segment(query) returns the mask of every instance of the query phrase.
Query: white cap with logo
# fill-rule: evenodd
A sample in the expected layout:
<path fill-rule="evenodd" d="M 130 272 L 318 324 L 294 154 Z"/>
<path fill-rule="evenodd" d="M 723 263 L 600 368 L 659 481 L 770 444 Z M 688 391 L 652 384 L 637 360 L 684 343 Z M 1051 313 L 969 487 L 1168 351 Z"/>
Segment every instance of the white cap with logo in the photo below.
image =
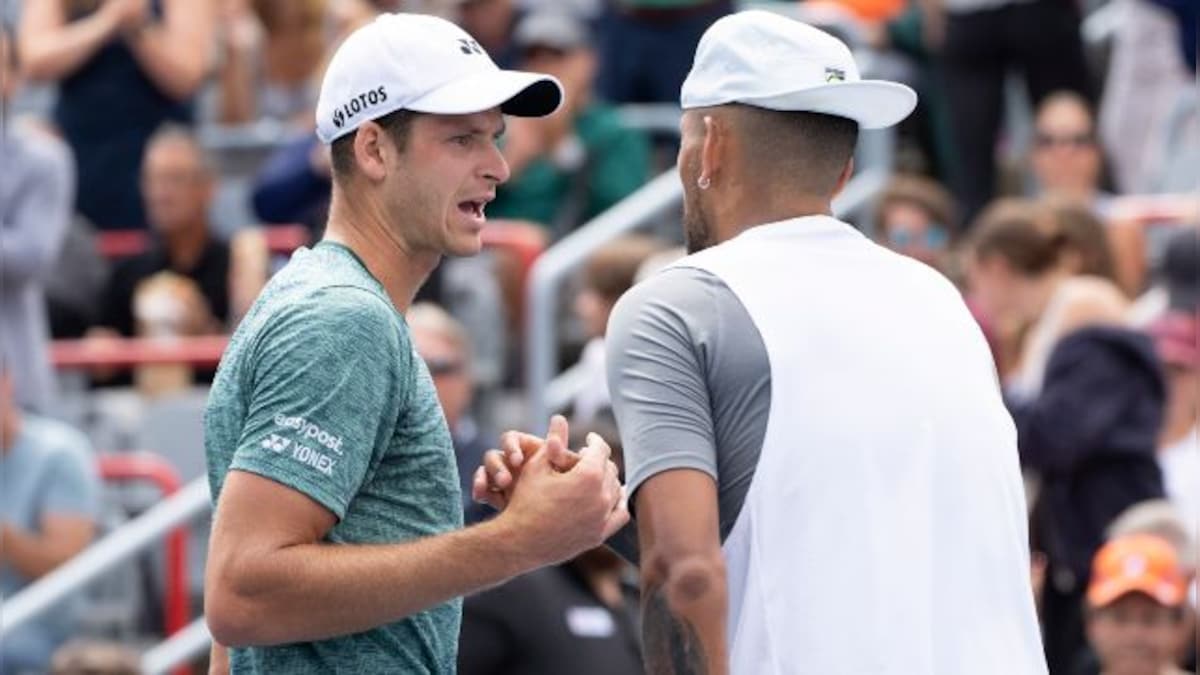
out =
<path fill-rule="evenodd" d="M 499 69 L 474 38 L 453 23 L 433 16 L 399 13 L 382 15 L 349 35 L 336 51 L 324 75 L 316 107 L 317 136 L 326 144 L 355 130 L 361 123 L 401 109 L 438 114 L 469 114 L 499 107 L 504 114 L 534 117 L 552 114 L 562 102 L 562 85 L 549 75 Z"/>
<path fill-rule="evenodd" d="M 722 17 L 708 29 L 699 42 L 693 66 L 682 87 L 681 104 L 684 109 L 739 103 L 773 110 L 822 113 L 851 119 L 867 129 L 891 126 L 906 118 L 916 106 L 917 96 L 912 89 L 900 83 L 876 80 L 862 80 L 850 49 L 835 37 L 810 25 L 768 11 L 749 10 Z"/>

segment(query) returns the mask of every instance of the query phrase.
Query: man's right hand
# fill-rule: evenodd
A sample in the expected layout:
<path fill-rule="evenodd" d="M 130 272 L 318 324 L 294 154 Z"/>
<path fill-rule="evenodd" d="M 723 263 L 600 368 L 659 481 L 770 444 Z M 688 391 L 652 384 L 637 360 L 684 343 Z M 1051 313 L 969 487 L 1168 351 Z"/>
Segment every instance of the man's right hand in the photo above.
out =
<path fill-rule="evenodd" d="M 558 563 L 600 545 L 628 522 L 629 515 L 624 488 L 620 483 L 617 466 L 611 460 L 611 449 L 598 434 L 589 434 L 586 447 L 579 451 L 574 462 L 568 456 L 563 434 L 551 433 L 546 440 L 544 449 L 525 458 L 520 469 L 519 480 L 513 480 L 510 501 L 500 517 L 512 524 L 514 534 L 539 565 Z"/>
<path fill-rule="evenodd" d="M 551 418 L 547 437 L 543 438 L 527 433 L 511 430 L 502 434 L 499 449 L 492 449 L 484 453 L 481 464 L 475 473 L 472 488 L 472 497 L 476 502 L 485 503 L 500 511 L 506 509 L 525 460 L 546 448 L 548 440 L 556 436 L 561 442 L 562 452 L 551 458 L 551 465 L 560 471 L 567 471 L 579 461 L 579 455 L 566 448 L 566 440 L 569 436 L 567 420 L 562 416 L 556 415 Z"/>

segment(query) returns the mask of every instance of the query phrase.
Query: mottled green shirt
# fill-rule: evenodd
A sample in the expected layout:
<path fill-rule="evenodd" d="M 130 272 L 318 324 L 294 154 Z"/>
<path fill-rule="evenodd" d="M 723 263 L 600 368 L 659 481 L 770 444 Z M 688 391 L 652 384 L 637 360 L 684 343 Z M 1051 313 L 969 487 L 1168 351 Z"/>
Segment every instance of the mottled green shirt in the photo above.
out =
<path fill-rule="evenodd" d="M 274 276 L 234 334 L 212 387 L 205 420 L 205 441 L 210 485 L 215 502 L 229 469 L 258 474 L 306 494 L 339 518 L 326 539 L 333 544 L 394 543 L 450 531 L 462 527 L 460 488 L 450 436 L 428 371 L 414 350 L 406 324 L 378 283 L 348 248 L 327 242 L 297 252 L 285 268 Z M 373 630 L 327 640 L 272 647 L 231 650 L 232 673 L 413 673 L 454 673 L 462 602 L 456 600 Z"/>

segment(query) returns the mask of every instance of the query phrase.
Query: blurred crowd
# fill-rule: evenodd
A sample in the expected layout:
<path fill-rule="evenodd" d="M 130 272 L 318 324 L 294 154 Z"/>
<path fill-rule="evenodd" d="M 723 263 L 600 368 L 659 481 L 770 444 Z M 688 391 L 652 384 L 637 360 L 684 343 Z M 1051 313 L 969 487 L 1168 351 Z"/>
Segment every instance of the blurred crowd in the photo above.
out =
<path fill-rule="evenodd" d="M 213 367 L 155 363 L 128 367 L 100 358 L 83 373 L 55 371 L 51 340 L 76 340 L 94 355 L 115 354 L 133 337 L 154 340 L 227 335 L 292 248 L 319 239 L 329 202 L 331 158 L 313 133 L 315 98 L 326 61 L 343 38 L 384 10 L 432 12 L 458 21 L 501 66 L 551 73 L 568 92 L 563 109 L 544 119 L 511 118 L 500 143 L 513 174 L 487 209 L 491 227 L 540 248 L 552 246 L 672 167 L 678 137 L 631 114 L 638 103 L 674 109 L 699 36 L 715 19 L 748 4 L 765 5 L 828 29 L 852 45 L 866 75 L 905 81 L 921 92 L 919 108 L 888 143 L 887 185 L 847 217 L 884 246 L 941 270 L 960 287 L 992 348 L 1002 388 L 1016 423 L 1030 511 L 1033 587 L 1038 599 L 1051 673 L 1129 675 L 1196 672 L 1197 538 L 1200 530 L 1200 95 L 1195 88 L 1197 5 L 1193 0 L 824 0 L 740 3 L 712 0 L 3 0 L 0 75 L 4 115 L 0 155 L 0 602 L 28 586 L 103 535 L 106 488 L 96 468 L 97 455 L 127 450 L 155 404 L 204 391 Z M 466 600 L 459 669 L 464 673 L 640 673 L 635 570 L 605 548 Z M 522 322 L 527 259 L 499 246 L 474 259 L 445 260 L 406 317 L 437 389 L 456 446 L 465 492 L 483 451 L 496 445 L 498 430 L 520 422 Z M 678 217 L 666 217 L 647 234 L 625 235 L 596 250 L 575 276 L 557 328 L 563 372 L 552 391 L 579 438 L 594 430 L 620 450 L 606 384 L 603 342 L 610 310 L 631 285 L 682 255 Z M 137 672 L 136 660 L 112 645 L 71 641 L 113 635 L 79 629 L 87 606 L 81 598 L 0 639 L 0 672 Z M 195 457 L 173 458 L 185 479 L 201 473 L 204 459 L 197 439 L 183 444 Z M 144 411 L 112 422 L 99 402 L 123 396 Z M 488 518 L 487 507 L 464 502 L 468 522 Z"/>

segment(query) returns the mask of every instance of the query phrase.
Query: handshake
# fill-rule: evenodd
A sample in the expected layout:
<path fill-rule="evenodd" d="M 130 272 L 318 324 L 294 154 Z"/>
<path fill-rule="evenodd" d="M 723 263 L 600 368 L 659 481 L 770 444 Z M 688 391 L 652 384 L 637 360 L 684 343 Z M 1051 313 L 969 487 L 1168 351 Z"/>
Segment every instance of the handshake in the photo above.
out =
<path fill-rule="evenodd" d="M 627 497 L 609 446 L 597 433 L 589 434 L 582 449 L 574 452 L 567 447 L 568 425 L 564 417 L 555 415 L 551 420 L 546 438 L 515 431 L 506 432 L 501 438 L 500 449 L 488 450 L 475 473 L 472 488 L 472 498 L 502 511 L 501 517 L 509 520 L 531 549 L 527 551 L 543 564 L 559 563 L 600 545 L 621 529 L 629 520 Z"/>

